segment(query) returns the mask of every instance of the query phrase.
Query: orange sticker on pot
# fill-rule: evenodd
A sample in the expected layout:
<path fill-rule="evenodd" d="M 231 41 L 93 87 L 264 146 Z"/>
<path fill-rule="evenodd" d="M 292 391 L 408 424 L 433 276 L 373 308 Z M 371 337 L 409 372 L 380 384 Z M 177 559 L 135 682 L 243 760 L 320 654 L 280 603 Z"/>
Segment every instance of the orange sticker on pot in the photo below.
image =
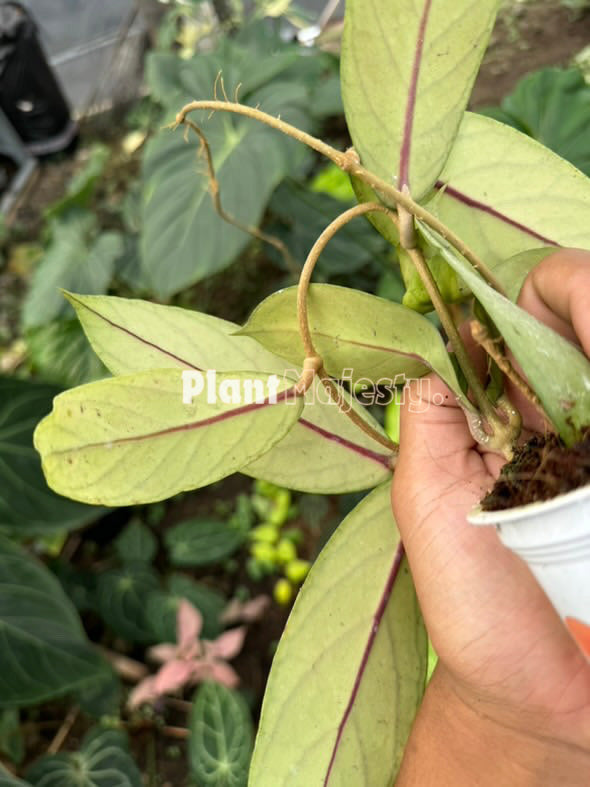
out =
<path fill-rule="evenodd" d="M 567 626 L 570 632 L 587 657 L 590 658 L 590 625 L 584 623 L 572 617 L 566 617 L 565 620 Z"/>

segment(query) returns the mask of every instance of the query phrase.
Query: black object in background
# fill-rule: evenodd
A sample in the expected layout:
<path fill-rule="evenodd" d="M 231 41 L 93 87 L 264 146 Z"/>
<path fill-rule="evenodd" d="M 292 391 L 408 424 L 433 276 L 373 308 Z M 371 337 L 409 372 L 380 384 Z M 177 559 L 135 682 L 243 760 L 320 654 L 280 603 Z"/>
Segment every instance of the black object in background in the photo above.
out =
<path fill-rule="evenodd" d="M 35 23 L 23 6 L 14 2 L 0 3 L 0 106 L 29 151 L 35 155 L 46 155 L 66 149 L 77 136 L 77 126 L 71 119 L 69 107 L 40 45 Z"/>

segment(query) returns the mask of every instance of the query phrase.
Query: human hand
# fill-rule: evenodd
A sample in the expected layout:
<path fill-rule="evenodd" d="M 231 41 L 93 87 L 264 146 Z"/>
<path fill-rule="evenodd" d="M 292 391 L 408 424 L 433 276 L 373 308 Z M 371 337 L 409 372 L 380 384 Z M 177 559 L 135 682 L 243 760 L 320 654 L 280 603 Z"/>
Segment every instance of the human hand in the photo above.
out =
<path fill-rule="evenodd" d="M 526 729 L 538 738 L 549 738 L 590 751 L 590 667 L 524 563 L 501 544 L 493 528 L 477 528 L 467 524 L 466 515 L 492 485 L 504 460 L 475 443 L 452 393 L 432 375 L 425 381 L 414 381 L 411 400 L 415 403 L 420 395 L 427 404 L 444 397 L 444 406 L 403 407 L 401 424 L 401 450 L 394 477 L 392 497 L 393 508 L 409 560 L 429 635 L 439 656 L 438 681 L 443 680 L 449 692 L 474 713 L 496 721 L 506 729 Z M 521 306 L 590 353 L 590 253 L 563 250 L 544 260 L 528 277 L 519 300 Z M 540 429 L 542 421 L 513 389 L 508 393 L 523 414 L 527 428 Z"/>

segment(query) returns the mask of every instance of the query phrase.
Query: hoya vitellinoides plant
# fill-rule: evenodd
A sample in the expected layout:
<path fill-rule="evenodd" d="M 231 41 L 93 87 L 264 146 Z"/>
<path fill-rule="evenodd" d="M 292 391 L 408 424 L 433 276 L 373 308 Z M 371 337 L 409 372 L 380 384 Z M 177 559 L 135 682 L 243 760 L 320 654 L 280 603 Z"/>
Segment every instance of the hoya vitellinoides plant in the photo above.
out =
<path fill-rule="evenodd" d="M 447 304 L 464 299 L 475 304 L 477 337 L 491 355 L 490 366 L 512 376 L 569 445 L 590 421 L 590 364 L 574 347 L 519 309 L 514 302 L 528 270 L 559 245 L 590 249 L 590 179 L 537 142 L 498 122 L 464 110 L 495 19 L 498 0 L 347 0 L 341 69 L 344 104 L 354 149 L 341 152 L 262 110 L 227 100 L 197 100 L 180 110 L 176 125 L 196 132 L 218 210 L 222 210 L 207 138 L 207 122 L 213 112 L 237 124 L 261 122 L 313 148 L 351 176 L 360 203 L 327 227 L 311 250 L 297 286 L 277 292 L 259 305 L 243 328 L 205 314 L 121 298 L 67 294 L 92 345 L 114 377 L 65 392 L 55 399 L 53 412 L 38 426 L 35 440 L 49 485 L 60 493 L 84 502 L 117 505 L 148 503 L 214 482 L 236 471 L 308 493 L 341 493 L 374 488 L 342 523 L 317 560 L 296 601 L 271 669 L 250 776 L 250 787 L 313 787 L 341 785 L 360 787 L 391 787 L 426 683 L 427 638 L 402 545 L 391 512 L 388 486 L 398 450 L 372 416 L 336 381 L 344 379 L 385 387 L 435 371 L 454 392 L 477 439 L 510 457 L 520 420 L 495 383 L 484 389 L 472 367 Z M 343 286 L 310 285 L 314 264 L 327 243 L 344 223 L 364 215 L 396 246 L 408 289 L 402 306 Z M 435 306 L 452 351 L 431 322 L 419 313 Z M 497 330 L 529 380 L 520 379 L 507 361 Z"/>

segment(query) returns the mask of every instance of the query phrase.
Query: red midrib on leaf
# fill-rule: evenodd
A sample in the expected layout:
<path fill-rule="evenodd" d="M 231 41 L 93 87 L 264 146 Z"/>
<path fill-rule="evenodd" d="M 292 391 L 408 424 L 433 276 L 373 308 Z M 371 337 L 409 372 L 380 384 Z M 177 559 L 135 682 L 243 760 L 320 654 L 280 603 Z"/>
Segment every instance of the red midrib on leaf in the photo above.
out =
<path fill-rule="evenodd" d="M 409 88 L 405 114 L 403 135 L 400 155 L 398 188 L 402 189 L 404 185 L 410 187 L 409 178 L 409 171 L 411 151 L 411 146 L 419 77 L 422 60 L 426 29 L 431 8 L 432 0 L 425 0 L 424 6 L 419 26 L 416 47 Z"/>
<path fill-rule="evenodd" d="M 374 461 L 390 469 L 390 457 L 372 451 L 326 430 L 300 417 L 298 423 L 314 432 L 331 441 L 339 444 L 357 454 Z M 185 359 L 146 339 L 138 334 L 106 317 L 106 316 L 70 295 L 77 303 L 114 328 L 123 332 L 140 343 L 150 347 L 177 361 L 183 366 L 199 371 L 203 370 Z M 187 431 L 197 426 L 185 425 L 146 436 L 151 438 L 179 431 Z M 208 425 L 212 422 L 216 422 L 232 416 L 242 414 L 237 410 L 198 423 L 200 425 Z M 251 405 L 245 406 L 251 410 L 265 405 Z M 126 440 L 112 441 L 116 443 L 139 438 L 127 438 Z"/>
<path fill-rule="evenodd" d="M 385 586 L 374 615 L 369 635 L 355 679 L 349 700 L 339 725 L 336 739 L 324 781 L 323 787 L 328 787 L 330 778 L 346 726 L 352 712 L 377 635 L 397 578 L 405 552 L 401 541 L 397 548 L 394 558 Z"/>
<path fill-rule="evenodd" d="M 561 245 L 555 241 L 542 235 L 535 230 L 516 220 L 502 213 L 491 206 L 479 201 L 439 180 L 435 184 L 435 188 L 440 191 L 445 195 L 475 209 L 485 213 L 501 221 L 546 244 L 558 247 Z"/>

